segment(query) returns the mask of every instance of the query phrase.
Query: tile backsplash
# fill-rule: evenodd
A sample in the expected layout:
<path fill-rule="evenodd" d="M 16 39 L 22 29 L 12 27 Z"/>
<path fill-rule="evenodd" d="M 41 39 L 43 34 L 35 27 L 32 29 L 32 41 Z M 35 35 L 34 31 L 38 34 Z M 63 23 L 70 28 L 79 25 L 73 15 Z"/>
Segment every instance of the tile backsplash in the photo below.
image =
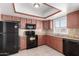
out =
<path fill-rule="evenodd" d="M 48 35 L 63 35 L 71 37 L 75 37 L 79 38 L 79 29 L 68 29 L 68 34 L 56 34 L 52 31 L 54 30 L 49 30 L 45 33 Z"/>
<path fill-rule="evenodd" d="M 68 35 L 72 37 L 79 37 L 79 29 L 68 29 Z"/>
<path fill-rule="evenodd" d="M 37 35 L 43 35 L 47 34 L 45 30 L 37 29 L 35 30 L 31 30 L 36 32 L 34 33 Z M 19 36 L 26 37 L 25 32 L 29 30 L 23 29 L 19 29 Z"/>

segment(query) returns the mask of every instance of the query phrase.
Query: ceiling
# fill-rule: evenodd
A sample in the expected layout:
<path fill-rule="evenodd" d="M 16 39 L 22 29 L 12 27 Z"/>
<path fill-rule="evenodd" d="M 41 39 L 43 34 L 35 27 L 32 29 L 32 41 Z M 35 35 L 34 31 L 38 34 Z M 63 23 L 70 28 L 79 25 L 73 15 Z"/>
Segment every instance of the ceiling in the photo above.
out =
<path fill-rule="evenodd" d="M 37 8 L 34 7 L 34 3 L 15 3 L 13 4 L 15 9 L 16 13 L 20 13 L 24 14 L 31 15 L 44 18 L 47 18 L 48 16 L 58 12 L 59 10 L 60 12 L 60 10 L 54 7 L 52 7 L 45 3 L 40 3 L 39 5 L 41 6 Z"/>
<path fill-rule="evenodd" d="M 19 13 L 15 13 L 14 11 L 13 4 L 11 3 L 0 3 L 0 10 L 1 12 L 0 13 L 4 14 L 9 15 L 17 16 L 27 18 L 34 18 L 40 20 L 46 20 L 53 19 L 66 15 L 66 14 L 74 11 L 79 10 L 79 3 L 45 3 L 47 4 L 51 6 L 52 6 L 52 7 L 46 6 L 48 5 L 41 4 L 40 3 L 41 7 L 36 9 L 37 8 L 32 7 L 33 3 L 16 3 L 15 6 L 15 11 L 17 12 L 21 12 Z M 60 10 L 62 11 L 53 15 L 50 14 L 52 14 L 58 11 Z M 45 19 L 40 17 L 46 17 L 48 18 Z M 39 17 L 33 17 L 35 16 L 39 16 Z M 46 16 L 50 16 L 48 15 L 52 15 L 49 17 Z M 24 15 L 26 14 L 30 14 L 28 15 Z M 29 16 L 31 15 L 35 15 L 33 16 Z M 52 8 L 53 6 L 55 8 Z M 24 14 L 22 14 L 23 12 Z"/>

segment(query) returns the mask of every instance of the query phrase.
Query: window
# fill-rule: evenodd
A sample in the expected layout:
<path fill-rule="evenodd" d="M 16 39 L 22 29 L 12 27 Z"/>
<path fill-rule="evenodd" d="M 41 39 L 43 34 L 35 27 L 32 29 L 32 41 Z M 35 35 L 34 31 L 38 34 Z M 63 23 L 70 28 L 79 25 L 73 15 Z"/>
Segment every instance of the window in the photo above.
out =
<path fill-rule="evenodd" d="M 67 17 L 65 16 L 66 17 L 61 17 L 54 20 L 53 21 L 54 33 L 59 34 L 68 34 L 67 25 Z"/>

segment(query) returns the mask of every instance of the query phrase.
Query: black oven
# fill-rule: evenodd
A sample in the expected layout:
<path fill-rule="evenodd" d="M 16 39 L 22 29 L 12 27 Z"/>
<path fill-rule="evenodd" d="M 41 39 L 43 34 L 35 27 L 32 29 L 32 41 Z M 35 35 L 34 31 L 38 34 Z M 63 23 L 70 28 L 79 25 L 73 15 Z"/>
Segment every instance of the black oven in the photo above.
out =
<path fill-rule="evenodd" d="M 26 40 L 27 44 L 27 49 L 29 49 L 34 48 L 38 46 L 38 37 L 39 36 L 35 35 L 35 31 L 26 31 L 26 36 L 27 42 Z"/>

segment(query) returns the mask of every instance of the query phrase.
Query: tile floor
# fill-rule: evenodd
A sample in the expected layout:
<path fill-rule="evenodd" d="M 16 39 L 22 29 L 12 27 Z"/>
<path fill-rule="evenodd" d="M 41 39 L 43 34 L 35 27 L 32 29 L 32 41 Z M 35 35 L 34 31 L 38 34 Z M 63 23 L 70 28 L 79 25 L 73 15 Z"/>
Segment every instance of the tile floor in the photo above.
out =
<path fill-rule="evenodd" d="M 64 56 L 64 55 L 53 49 L 45 45 L 41 46 L 39 46 L 39 47 L 26 50 L 18 51 L 20 52 L 12 55 L 10 56 Z"/>

